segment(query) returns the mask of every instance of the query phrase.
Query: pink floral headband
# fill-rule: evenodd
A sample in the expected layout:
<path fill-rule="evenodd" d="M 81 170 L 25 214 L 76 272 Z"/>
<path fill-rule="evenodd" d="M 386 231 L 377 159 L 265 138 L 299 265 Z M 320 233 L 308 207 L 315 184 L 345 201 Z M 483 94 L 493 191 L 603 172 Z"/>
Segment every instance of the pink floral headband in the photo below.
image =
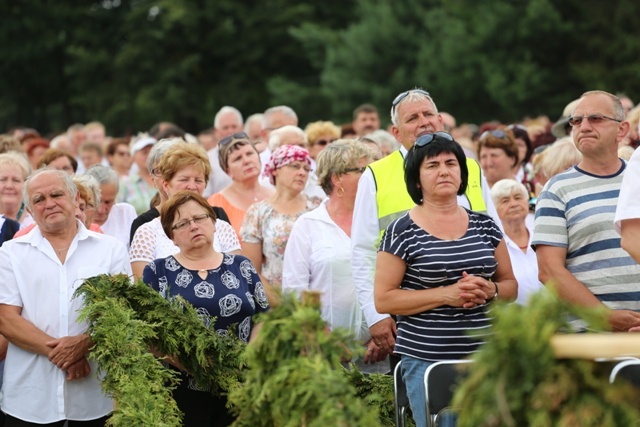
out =
<path fill-rule="evenodd" d="M 263 176 L 268 177 L 272 185 L 275 185 L 274 171 L 292 162 L 300 161 L 305 163 L 310 166 L 311 164 L 309 152 L 304 148 L 294 145 L 285 145 L 280 147 L 273 152 L 269 161 L 265 166 Z"/>

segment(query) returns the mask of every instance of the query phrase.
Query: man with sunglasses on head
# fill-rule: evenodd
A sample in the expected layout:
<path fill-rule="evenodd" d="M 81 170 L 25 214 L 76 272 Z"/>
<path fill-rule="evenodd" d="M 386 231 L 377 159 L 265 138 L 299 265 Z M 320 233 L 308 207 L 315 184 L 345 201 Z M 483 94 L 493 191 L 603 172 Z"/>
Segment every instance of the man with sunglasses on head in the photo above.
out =
<path fill-rule="evenodd" d="M 429 93 L 421 89 L 414 89 L 399 94 L 394 100 L 391 108 L 392 134 L 401 145 L 400 149 L 380 160 L 370 164 L 359 181 L 355 204 L 351 237 L 352 241 L 352 266 L 354 279 L 360 304 L 370 330 L 373 341 L 377 348 L 371 353 L 365 354 L 365 362 L 369 361 L 374 362 L 382 360 L 394 350 L 396 329 L 394 320 L 388 315 L 378 313 L 375 309 L 373 297 L 373 285 L 376 255 L 381 236 L 388 224 L 401 216 L 415 205 L 407 191 L 404 179 L 404 159 L 408 151 L 420 136 L 445 130 L 443 119 Z M 476 161 L 468 158 L 469 180 L 467 190 L 464 195 L 458 197 L 458 204 L 479 212 L 487 213 L 500 225 L 500 221 L 490 196 L 490 190 Z"/>
<path fill-rule="evenodd" d="M 536 248 L 539 270 L 539 277 L 542 282 L 555 288 L 560 297 L 576 305 L 608 308 L 609 323 L 614 331 L 627 331 L 631 328 L 640 326 L 640 267 L 621 247 L 620 236 L 616 234 L 613 223 L 626 163 L 617 156 L 618 142 L 624 138 L 629 129 L 620 99 L 602 90 L 583 93 L 567 122 L 573 127 L 572 135 L 574 143 L 583 156 L 580 163 L 553 177 L 544 187 L 537 202 L 533 244 Z"/>

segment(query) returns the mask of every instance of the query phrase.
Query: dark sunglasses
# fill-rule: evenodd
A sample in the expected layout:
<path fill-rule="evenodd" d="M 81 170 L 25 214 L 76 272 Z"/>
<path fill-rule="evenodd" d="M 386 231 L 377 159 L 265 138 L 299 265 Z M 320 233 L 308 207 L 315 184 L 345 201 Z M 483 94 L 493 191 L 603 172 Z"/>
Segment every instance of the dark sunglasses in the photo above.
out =
<path fill-rule="evenodd" d="M 587 120 L 591 124 L 595 125 L 603 123 L 606 120 L 614 121 L 619 123 L 622 121 L 614 118 L 599 114 L 594 114 L 587 116 L 579 116 L 569 117 L 568 122 L 570 126 L 574 127 L 578 127 L 582 124 L 583 120 Z"/>
<path fill-rule="evenodd" d="M 320 140 L 315 141 L 313 145 L 318 145 L 325 146 L 337 140 L 335 139 L 333 139 L 327 140 L 322 139 Z"/>
<path fill-rule="evenodd" d="M 234 140 L 243 139 L 250 140 L 248 134 L 244 132 L 239 132 L 227 136 L 223 138 L 219 141 L 219 145 L 221 146 L 226 145 L 233 141 Z"/>
<path fill-rule="evenodd" d="M 454 141 L 453 137 L 447 132 L 440 131 L 438 132 L 425 134 L 419 137 L 415 142 L 415 147 L 423 147 L 429 144 L 438 138 L 440 138 L 449 141 Z"/>
<path fill-rule="evenodd" d="M 426 91 L 421 89 L 414 89 L 407 91 L 403 92 L 396 96 L 392 103 L 392 108 L 394 108 L 405 98 L 411 93 L 418 93 L 426 96 L 430 96 L 429 92 Z"/>

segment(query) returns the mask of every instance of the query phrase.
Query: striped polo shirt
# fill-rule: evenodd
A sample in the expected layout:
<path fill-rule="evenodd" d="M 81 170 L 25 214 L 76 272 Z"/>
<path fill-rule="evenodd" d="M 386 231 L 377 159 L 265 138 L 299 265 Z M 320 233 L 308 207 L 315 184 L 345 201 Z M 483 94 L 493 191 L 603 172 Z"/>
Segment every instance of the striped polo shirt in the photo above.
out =
<path fill-rule="evenodd" d="M 413 222 L 408 213 L 391 223 L 386 230 L 379 250 L 398 256 L 406 262 L 407 268 L 400 289 L 412 291 L 451 285 L 461 279 L 463 271 L 490 280 L 496 271 L 495 249 L 502 239 L 502 234 L 495 222 L 488 216 L 467 210 L 469 221 L 467 232 L 458 240 L 442 240 L 433 236 Z M 447 306 L 442 306 L 419 314 L 397 317 L 397 334 L 395 353 L 429 361 L 434 361 L 464 358 L 478 349 L 482 342 L 482 334 L 488 334 L 489 322 L 486 314 L 488 304 L 469 309 Z M 480 335 L 473 338 L 468 334 L 472 331 Z"/>
<path fill-rule="evenodd" d="M 613 224 L 619 192 L 626 164 L 622 162 L 621 168 L 614 174 L 607 176 L 599 176 L 591 174 L 575 166 L 555 176 L 548 182 L 538 198 L 536 209 L 535 228 L 532 245 L 546 245 L 567 248 L 566 268 L 601 301 L 610 308 L 640 310 L 640 266 L 621 248 L 619 235 L 615 232 Z"/>

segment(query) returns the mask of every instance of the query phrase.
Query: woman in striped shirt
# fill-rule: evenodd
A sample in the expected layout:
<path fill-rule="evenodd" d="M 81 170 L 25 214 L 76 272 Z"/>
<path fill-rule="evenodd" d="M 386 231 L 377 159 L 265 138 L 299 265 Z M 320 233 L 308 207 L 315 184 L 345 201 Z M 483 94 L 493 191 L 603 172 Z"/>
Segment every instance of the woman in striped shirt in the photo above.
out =
<path fill-rule="evenodd" d="M 489 328 L 487 313 L 488 304 L 497 298 L 511 300 L 517 296 L 517 283 L 513 274 L 507 248 L 500 229 L 490 217 L 466 209 L 458 205 L 456 197 L 466 191 L 468 173 L 464 151 L 447 132 L 421 135 L 405 159 L 405 180 L 409 194 L 417 205 L 386 228 L 377 257 L 374 294 L 377 312 L 397 315 L 397 338 L 394 351 L 402 358 L 402 373 L 417 425 L 426 425 L 425 398 L 423 378 L 427 367 L 436 361 L 464 358 L 477 350 Z M 470 330 L 478 334 L 474 337 L 469 336 Z"/>

